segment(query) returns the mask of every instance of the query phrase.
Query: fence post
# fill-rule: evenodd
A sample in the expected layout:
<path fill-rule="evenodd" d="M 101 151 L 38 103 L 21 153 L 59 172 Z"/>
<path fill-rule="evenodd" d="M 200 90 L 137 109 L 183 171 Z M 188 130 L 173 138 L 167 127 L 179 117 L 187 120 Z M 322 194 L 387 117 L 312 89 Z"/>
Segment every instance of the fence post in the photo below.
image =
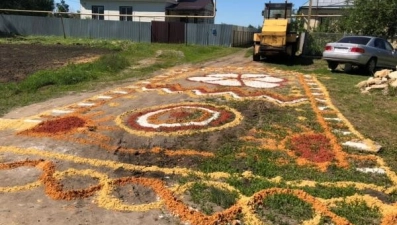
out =
<path fill-rule="evenodd" d="M 141 35 L 142 31 L 141 26 L 141 21 L 140 17 L 138 17 L 139 21 L 139 29 L 138 34 L 139 32 L 138 39 L 138 43 L 141 43 Z"/>
<path fill-rule="evenodd" d="M 187 47 L 188 43 L 188 37 L 187 39 L 188 31 L 188 23 L 185 23 L 185 44 Z"/>
<path fill-rule="evenodd" d="M 64 23 L 62 15 L 61 16 L 61 21 L 63 33 L 64 39 L 66 39 L 66 35 L 65 30 Z"/>
<path fill-rule="evenodd" d="M 231 47 L 236 47 L 234 46 L 235 32 L 234 27 L 232 27 L 231 37 L 232 35 L 231 40 Z"/>

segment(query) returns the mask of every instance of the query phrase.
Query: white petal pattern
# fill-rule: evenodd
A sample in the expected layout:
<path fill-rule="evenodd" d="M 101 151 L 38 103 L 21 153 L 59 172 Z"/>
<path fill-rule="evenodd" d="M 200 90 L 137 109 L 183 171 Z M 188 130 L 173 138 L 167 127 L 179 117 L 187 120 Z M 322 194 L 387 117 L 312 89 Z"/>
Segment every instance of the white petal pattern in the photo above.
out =
<path fill-rule="evenodd" d="M 191 77 L 187 79 L 191 81 L 203 82 L 211 84 L 215 84 L 225 86 L 246 86 L 254 88 L 272 88 L 277 87 L 281 85 L 280 83 L 284 81 L 284 79 L 270 76 L 265 74 L 241 74 L 243 75 L 235 74 L 212 74 L 202 77 Z"/>
<path fill-rule="evenodd" d="M 137 119 L 137 122 L 140 126 L 145 127 L 153 128 L 168 127 L 173 127 L 194 126 L 203 126 L 207 125 L 218 118 L 220 114 L 221 113 L 206 108 L 200 107 L 180 106 L 182 107 L 177 107 L 169 109 L 165 109 L 159 110 L 145 114 L 141 116 Z M 153 124 L 148 121 L 149 118 L 154 115 L 167 111 L 169 111 L 177 109 L 184 109 L 182 108 L 191 109 L 195 109 L 209 112 L 212 116 L 203 121 L 195 122 L 175 123 L 171 123 Z"/>
<path fill-rule="evenodd" d="M 219 80 L 223 80 L 223 78 L 213 77 L 191 77 L 187 79 L 191 81 L 202 82 L 206 82 Z"/>
<path fill-rule="evenodd" d="M 241 77 L 242 79 L 253 78 L 258 78 L 267 77 L 270 75 L 262 74 L 242 74 Z"/>
<path fill-rule="evenodd" d="M 274 88 L 280 86 L 280 84 L 274 83 L 269 83 L 258 81 L 254 81 L 246 80 L 245 79 L 244 84 L 247 86 L 255 88 Z"/>
<path fill-rule="evenodd" d="M 211 77 L 226 78 L 238 78 L 239 75 L 237 74 L 209 74 L 211 75 L 207 75 L 207 77 Z"/>
<path fill-rule="evenodd" d="M 207 83 L 214 84 L 216 84 L 224 86 L 242 86 L 241 82 L 239 80 L 235 79 L 222 79 L 224 80 L 219 80 L 207 81 Z"/>

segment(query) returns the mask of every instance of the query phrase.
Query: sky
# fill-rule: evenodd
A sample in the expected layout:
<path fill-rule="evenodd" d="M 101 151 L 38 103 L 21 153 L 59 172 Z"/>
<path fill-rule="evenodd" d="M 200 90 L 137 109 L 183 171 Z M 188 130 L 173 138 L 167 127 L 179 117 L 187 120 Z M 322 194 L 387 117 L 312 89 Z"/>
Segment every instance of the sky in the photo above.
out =
<path fill-rule="evenodd" d="M 215 21 L 216 24 L 221 24 L 221 23 L 237 25 L 242 26 L 246 26 L 251 25 L 255 27 L 262 25 L 263 19 L 261 14 L 264 7 L 264 3 L 268 3 L 270 0 L 217 0 L 217 15 Z M 66 4 L 68 4 L 71 12 L 75 12 L 80 9 L 80 0 L 65 0 Z M 309 0 L 289 0 L 289 2 L 294 4 L 294 9 L 298 8 Z M 271 2 L 276 3 L 284 3 L 286 0 L 271 0 Z M 55 3 L 59 3 L 61 0 L 55 0 Z"/>

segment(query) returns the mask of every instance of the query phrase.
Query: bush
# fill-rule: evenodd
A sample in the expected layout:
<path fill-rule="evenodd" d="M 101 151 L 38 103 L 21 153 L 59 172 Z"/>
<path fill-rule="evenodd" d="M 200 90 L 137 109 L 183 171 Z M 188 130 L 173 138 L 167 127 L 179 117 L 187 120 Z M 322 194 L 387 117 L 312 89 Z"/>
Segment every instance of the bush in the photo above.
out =
<path fill-rule="evenodd" d="M 98 61 L 94 63 L 95 70 L 98 70 L 104 72 L 118 72 L 125 68 L 129 66 L 130 64 L 126 57 L 119 54 L 108 54 L 110 55 L 105 55 L 101 57 Z"/>

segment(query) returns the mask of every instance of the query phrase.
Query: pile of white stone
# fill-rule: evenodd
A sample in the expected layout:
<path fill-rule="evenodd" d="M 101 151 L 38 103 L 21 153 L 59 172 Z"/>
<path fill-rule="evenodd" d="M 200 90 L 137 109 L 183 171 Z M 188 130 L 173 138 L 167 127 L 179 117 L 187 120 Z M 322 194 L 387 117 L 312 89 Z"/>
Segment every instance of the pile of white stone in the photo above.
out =
<path fill-rule="evenodd" d="M 377 71 L 374 75 L 374 77 L 371 77 L 367 80 L 361 82 L 356 85 L 356 87 L 358 87 L 361 89 L 362 93 L 368 93 L 372 89 L 383 89 L 384 93 L 388 93 L 390 87 L 391 88 L 397 88 L 397 71 L 394 71 L 385 69 L 383 70 Z"/>

